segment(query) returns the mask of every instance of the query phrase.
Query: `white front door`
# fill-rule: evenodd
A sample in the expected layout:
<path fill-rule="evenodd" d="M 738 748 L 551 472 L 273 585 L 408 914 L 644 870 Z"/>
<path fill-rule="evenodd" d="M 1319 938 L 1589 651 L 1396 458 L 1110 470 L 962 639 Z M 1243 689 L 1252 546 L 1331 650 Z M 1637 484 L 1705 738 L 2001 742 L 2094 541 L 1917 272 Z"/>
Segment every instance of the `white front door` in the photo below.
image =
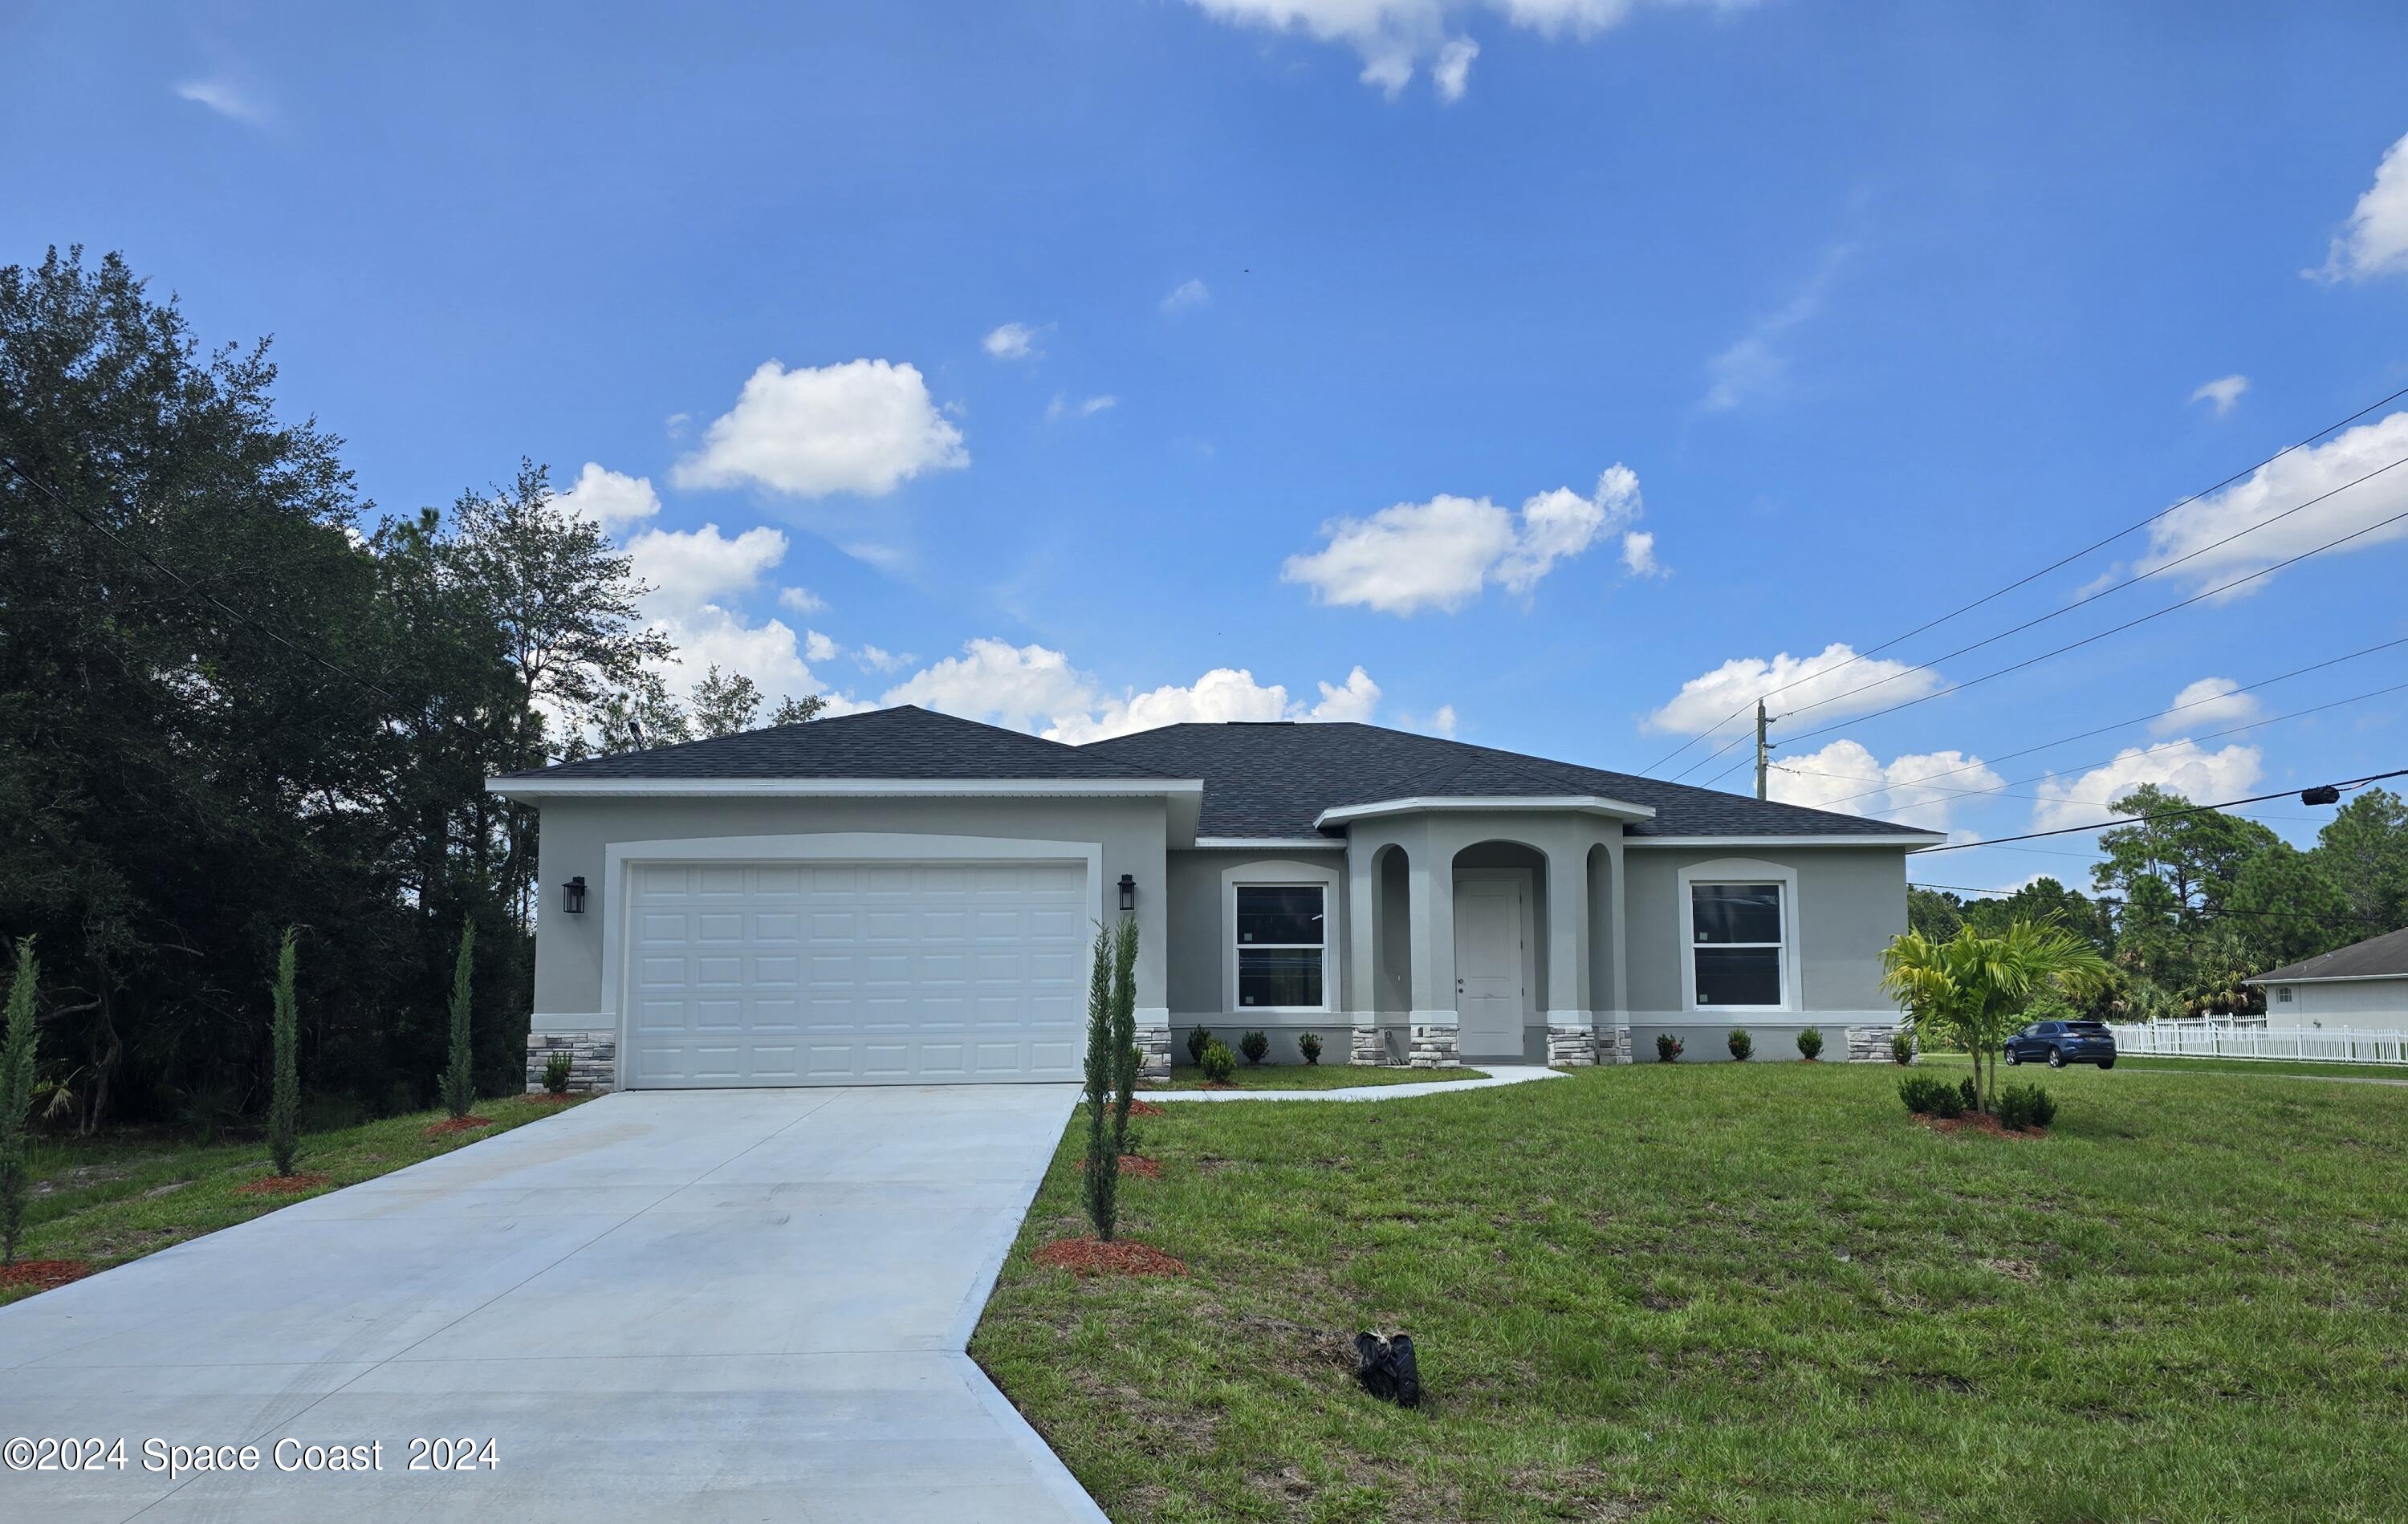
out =
<path fill-rule="evenodd" d="M 1086 960 L 1093 911 L 1083 863 L 884 862 L 641 863 L 632 869 L 624 1071 L 631 1089 L 1076 1079 L 1083 1038 Z"/>
<path fill-rule="evenodd" d="M 1524 886 L 1516 878 L 1458 878 L 1454 894 L 1459 1051 L 1464 1059 L 1523 1057 L 1526 965 L 1523 945 Z"/>

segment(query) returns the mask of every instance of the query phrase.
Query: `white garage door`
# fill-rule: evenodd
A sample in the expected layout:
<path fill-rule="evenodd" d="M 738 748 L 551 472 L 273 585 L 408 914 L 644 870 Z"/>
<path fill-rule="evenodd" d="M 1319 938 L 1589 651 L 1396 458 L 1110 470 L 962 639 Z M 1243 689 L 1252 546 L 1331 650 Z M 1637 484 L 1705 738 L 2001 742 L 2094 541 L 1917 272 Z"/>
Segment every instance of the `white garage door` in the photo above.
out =
<path fill-rule="evenodd" d="M 764 863 L 637 865 L 628 965 L 628 1084 L 640 1088 L 1076 1079 L 1083 1035 L 1086 956 L 1093 917 L 1082 863 Z"/>

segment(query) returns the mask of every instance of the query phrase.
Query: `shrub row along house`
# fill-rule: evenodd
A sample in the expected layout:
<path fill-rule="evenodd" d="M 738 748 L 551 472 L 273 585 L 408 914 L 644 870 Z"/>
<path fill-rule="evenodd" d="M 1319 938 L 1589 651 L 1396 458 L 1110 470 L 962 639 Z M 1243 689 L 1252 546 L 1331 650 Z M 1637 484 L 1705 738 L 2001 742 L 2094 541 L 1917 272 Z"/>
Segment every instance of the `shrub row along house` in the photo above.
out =
<path fill-rule="evenodd" d="M 542 902 L 529 1050 L 530 1083 L 554 1053 L 570 1053 L 580 1089 L 1077 1078 L 1088 947 L 1096 927 L 1132 911 L 1142 933 L 1136 982 L 1140 1043 L 1155 1075 L 1193 1026 L 1264 1028 L 1287 1062 L 1307 1032 L 1354 1063 L 1625 1062 L 1669 1032 L 1706 1057 L 1742 1021 L 1766 1059 L 1793 1059 L 1798 1030 L 1844 1031 L 1847 1058 L 1885 1059 L 1899 1012 L 1881 992 L 1881 949 L 1906 926 L 1905 857 L 1940 834 L 1361 724 L 1182 724 L 1077 747 L 907 706 L 512 773 L 488 787 L 540 809 Z"/>

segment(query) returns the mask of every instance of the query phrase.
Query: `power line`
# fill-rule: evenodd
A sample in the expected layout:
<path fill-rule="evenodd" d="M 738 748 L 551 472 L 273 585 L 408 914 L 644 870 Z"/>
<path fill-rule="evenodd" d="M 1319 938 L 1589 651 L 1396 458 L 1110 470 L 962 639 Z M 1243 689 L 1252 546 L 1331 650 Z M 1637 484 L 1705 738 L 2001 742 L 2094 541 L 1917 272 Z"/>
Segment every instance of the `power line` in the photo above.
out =
<path fill-rule="evenodd" d="M 2286 790 L 2235 800 L 2116 818 L 2094 824 L 2031 833 L 1976 842 L 1956 843 L 1918 849 L 1918 856 L 2109 829 L 2117 826 L 2222 810 L 2236 805 L 2294 796 L 2307 790 Z M 2373 782 L 2408 776 L 2408 767 L 2321 786 L 2339 790 L 2355 789 Z"/>
<path fill-rule="evenodd" d="M 2212 485 L 1995 591 L 1857 653 L 1830 667 L 1808 673 L 1765 691 L 1641 770 L 1642 776 L 1747 712 L 1754 704 L 1814 677 L 1827 677 L 2015 591 L 2265 468 L 2272 463 L 2353 423 L 2407 395 L 2408 388 L 2402 388 L 2334 423 L 2326 426 Z"/>

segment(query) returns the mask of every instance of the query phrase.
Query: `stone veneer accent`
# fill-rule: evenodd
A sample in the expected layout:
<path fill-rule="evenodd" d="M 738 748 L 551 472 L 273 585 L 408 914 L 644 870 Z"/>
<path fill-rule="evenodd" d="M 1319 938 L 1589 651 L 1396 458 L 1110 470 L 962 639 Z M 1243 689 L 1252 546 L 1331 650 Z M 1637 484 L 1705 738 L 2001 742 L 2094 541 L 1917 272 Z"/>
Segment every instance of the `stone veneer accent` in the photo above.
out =
<path fill-rule="evenodd" d="M 1550 1024 L 1547 1030 L 1548 1064 L 1552 1067 L 1592 1066 L 1598 1062 L 1598 1044 L 1595 1029 L 1590 1025 Z"/>
<path fill-rule="evenodd" d="M 533 1094 L 544 1090 L 544 1072 L 552 1054 L 566 1051 L 571 1059 L 569 1091 L 576 1093 L 608 1092 L 614 1088 L 616 1064 L 616 1033 L 609 1031 L 554 1032 L 530 1032 L 527 1041 L 526 1091 Z"/>
<path fill-rule="evenodd" d="M 1846 1029 L 1847 1062 L 1890 1062 L 1892 1058 L 1891 1044 L 1893 1035 L 1898 1029 L 1894 1026 L 1852 1026 Z"/>
<path fill-rule="evenodd" d="M 1454 1067 L 1459 1063 L 1458 1029 L 1455 1025 L 1416 1025 L 1411 1028 L 1410 1067 L 1420 1068 Z"/>
<path fill-rule="evenodd" d="M 1634 1062 L 1631 1030 L 1627 1024 L 1620 1024 L 1602 1029 L 1598 1034 L 1599 1062 L 1605 1064 L 1629 1064 Z"/>
<path fill-rule="evenodd" d="M 1388 1048 L 1380 1028 L 1375 1025 L 1355 1025 L 1351 1030 L 1349 1064 L 1359 1066 L 1391 1066 L 1391 1061 Z"/>
<path fill-rule="evenodd" d="M 1158 1025 L 1140 1023 L 1136 1028 L 1136 1044 L 1142 1055 L 1140 1073 L 1141 1078 L 1155 1081 L 1168 1081 L 1171 1072 L 1171 1033 L 1167 1018 Z"/>

